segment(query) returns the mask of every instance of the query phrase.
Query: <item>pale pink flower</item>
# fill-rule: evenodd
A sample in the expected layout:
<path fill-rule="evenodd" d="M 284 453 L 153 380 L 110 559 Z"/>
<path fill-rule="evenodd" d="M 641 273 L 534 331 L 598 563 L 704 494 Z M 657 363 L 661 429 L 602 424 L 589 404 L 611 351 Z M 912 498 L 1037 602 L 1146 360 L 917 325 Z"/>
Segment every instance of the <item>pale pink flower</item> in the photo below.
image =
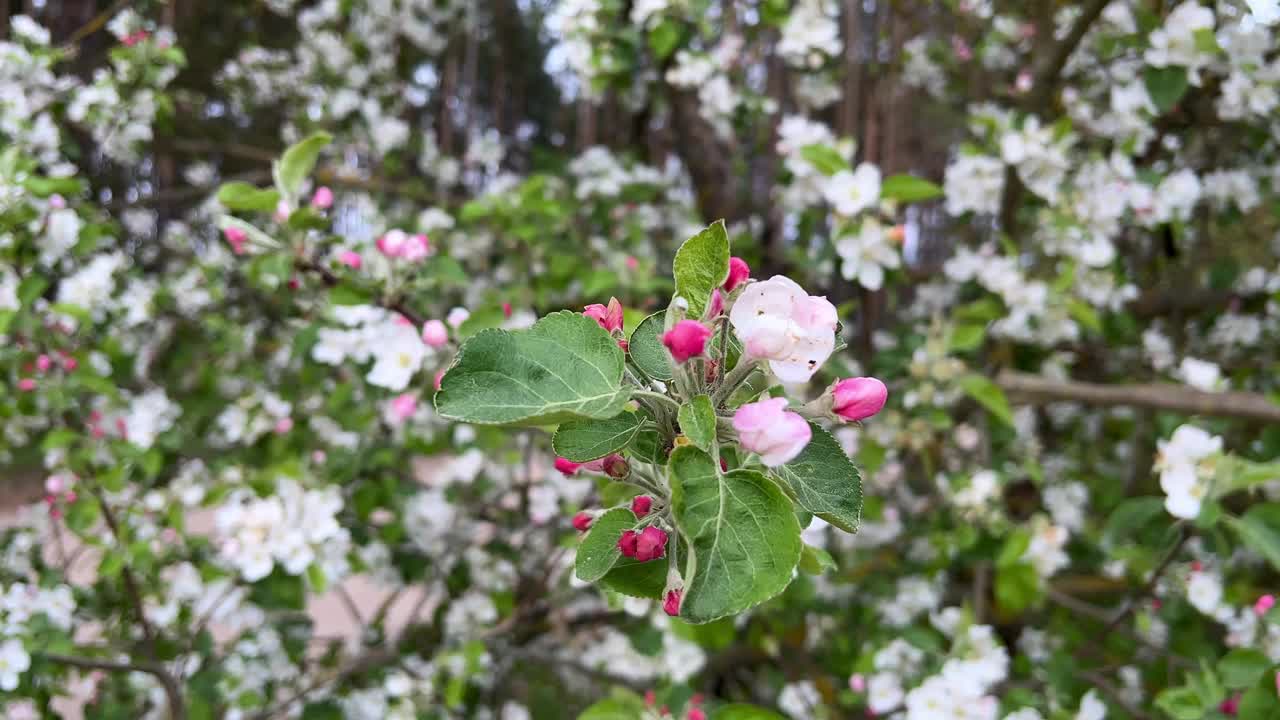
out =
<path fill-rule="evenodd" d="M 330 208 L 334 201 L 334 196 L 332 190 L 326 186 L 320 186 L 313 194 L 311 201 L 311 206 L 316 209 L 323 210 Z"/>
<path fill-rule="evenodd" d="M 873 377 L 859 377 L 840 380 L 831 387 L 833 398 L 833 412 L 846 421 L 858 421 L 875 415 L 883 408 L 887 400 L 888 391 L 883 382 Z"/>
<path fill-rule="evenodd" d="M 746 450 L 759 454 L 763 463 L 767 466 L 772 467 L 784 464 L 795 458 L 809 442 L 812 432 L 807 422 L 800 415 L 786 410 L 788 401 L 784 398 L 769 398 L 741 406 L 733 417 L 733 425 L 738 434 L 740 443 Z"/>
<path fill-rule="evenodd" d="M 415 395 L 409 393 L 405 393 L 395 397 L 389 401 L 387 411 L 387 417 L 395 424 L 401 424 L 405 422 L 415 414 L 417 408 L 418 400 Z"/>
<path fill-rule="evenodd" d="M 783 276 L 775 276 L 769 280 L 748 285 L 730 311 L 730 320 L 749 357 L 769 360 L 771 369 L 781 381 L 791 383 L 808 381 L 834 350 L 838 316 L 835 308 L 825 297 L 808 295 L 797 283 Z"/>
<path fill-rule="evenodd" d="M 351 268 L 356 269 L 361 268 L 363 262 L 362 257 L 357 251 L 348 250 L 340 253 L 338 258 L 341 263 Z"/>
<path fill-rule="evenodd" d="M 427 320 L 422 329 L 422 340 L 429 346 L 433 348 L 438 348 L 442 347 L 448 343 L 448 330 L 444 323 L 437 319 Z"/>

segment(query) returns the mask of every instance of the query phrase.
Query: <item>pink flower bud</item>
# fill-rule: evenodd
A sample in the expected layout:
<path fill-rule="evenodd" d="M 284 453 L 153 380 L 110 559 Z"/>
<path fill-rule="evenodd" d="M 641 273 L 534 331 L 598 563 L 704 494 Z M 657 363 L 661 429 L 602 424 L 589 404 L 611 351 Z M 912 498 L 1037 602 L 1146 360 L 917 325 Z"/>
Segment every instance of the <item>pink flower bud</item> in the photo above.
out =
<path fill-rule="evenodd" d="M 887 400 L 887 389 L 883 382 L 873 377 L 857 377 L 840 380 L 832 386 L 831 391 L 833 398 L 833 412 L 846 421 L 859 421 L 877 414 L 884 406 Z"/>
<path fill-rule="evenodd" d="M 46 372 L 49 370 L 53 363 L 52 359 L 47 354 L 42 354 L 37 357 L 36 363 L 36 367 L 41 373 Z"/>
<path fill-rule="evenodd" d="M 455 329 L 459 328 L 470 317 L 470 313 L 465 308 L 459 307 L 455 307 L 449 311 L 446 317 L 446 323 L 451 327 Z"/>
<path fill-rule="evenodd" d="M 276 206 L 273 216 L 276 222 L 281 223 L 287 222 L 292 212 L 291 208 L 285 200 L 281 199 Z"/>
<path fill-rule="evenodd" d="M 688 710 L 686 718 L 689 720 L 706 720 L 707 717 L 705 712 L 700 708 L 695 707 Z M 665 611 L 666 604 L 664 600 L 664 609 Z"/>
<path fill-rule="evenodd" d="M 646 495 L 640 495 L 633 498 L 631 505 L 632 512 L 636 515 L 637 518 L 641 518 L 648 514 L 652 508 L 653 499 Z"/>
<path fill-rule="evenodd" d="M 639 267 L 639 262 L 637 258 L 633 256 L 627 256 L 625 260 L 625 264 L 628 270 L 635 270 Z"/>
<path fill-rule="evenodd" d="M 1272 609 L 1276 604 L 1276 598 L 1269 593 L 1258 598 L 1254 605 L 1254 612 L 1260 617 L 1264 615 Z"/>
<path fill-rule="evenodd" d="M 583 511 L 575 514 L 572 520 L 572 524 L 575 529 L 580 532 L 585 532 L 593 525 L 594 518 L 590 512 Z"/>
<path fill-rule="evenodd" d="M 623 532 L 618 541 L 617 546 L 624 557 L 635 558 L 637 555 L 639 535 L 634 530 L 627 530 Z"/>
<path fill-rule="evenodd" d="M 71 503 L 76 501 L 78 497 L 77 493 L 73 490 L 65 492 L 64 498 L 66 502 Z"/>
<path fill-rule="evenodd" d="M 326 186 L 320 186 L 314 191 L 311 201 L 311 206 L 318 210 L 325 210 L 331 207 L 334 201 L 334 195 L 330 188 Z"/>
<path fill-rule="evenodd" d="M 967 61 L 972 59 L 973 55 L 972 49 L 966 41 L 958 35 L 953 35 L 951 40 L 953 52 L 956 58 L 962 61 Z"/>
<path fill-rule="evenodd" d="M 376 247 L 384 256 L 394 259 L 401 256 L 408 241 L 408 236 L 404 231 L 396 229 L 392 229 L 380 236 L 375 242 Z"/>
<path fill-rule="evenodd" d="M 341 263 L 351 268 L 356 269 L 361 268 L 363 260 L 361 255 L 355 251 L 348 250 L 340 253 L 338 258 Z"/>
<path fill-rule="evenodd" d="M 663 343 L 677 362 L 683 363 L 692 358 L 702 355 L 705 350 L 706 343 L 712 332 L 710 328 L 695 320 L 686 319 L 676 323 L 674 327 L 663 335 Z"/>
<path fill-rule="evenodd" d="M 37 386 L 36 381 L 31 378 L 23 378 L 18 381 L 17 386 L 20 391 L 27 392 L 35 390 Z"/>
<path fill-rule="evenodd" d="M 645 691 L 644 696 L 644 702 L 647 707 L 653 707 L 656 703 L 656 694 L 654 690 L 650 689 Z"/>
<path fill-rule="evenodd" d="M 505 318 L 510 318 L 513 313 L 513 305 L 509 302 L 504 302 L 502 305 L 502 310 Z"/>
<path fill-rule="evenodd" d="M 604 458 L 601 464 L 600 470 L 613 479 L 622 479 L 627 477 L 630 473 L 630 468 L 628 462 L 620 455 L 615 453 Z"/>
<path fill-rule="evenodd" d="M 245 253 L 245 244 L 247 241 L 247 233 L 243 230 L 237 227 L 228 227 L 223 230 L 224 237 L 231 246 L 234 253 L 238 255 Z"/>
<path fill-rule="evenodd" d="M 639 535 L 636 542 L 635 558 L 641 562 L 646 562 L 663 557 L 668 539 L 668 534 L 659 528 L 652 526 L 645 528 Z"/>
<path fill-rule="evenodd" d="M 1223 700 L 1219 706 L 1219 711 L 1225 715 L 1232 716 L 1237 715 L 1241 699 L 1241 695 L 1237 694 Z"/>
<path fill-rule="evenodd" d="M 59 194 L 53 194 L 48 199 L 49 207 L 56 209 L 64 209 L 67 205 L 65 198 Z"/>
<path fill-rule="evenodd" d="M 277 434 L 284 434 L 289 432 L 293 427 L 294 423 L 291 417 L 285 417 L 278 419 L 274 427 L 274 432 Z"/>
<path fill-rule="evenodd" d="M 719 288 L 712 290 L 708 306 L 704 314 L 704 319 L 711 320 L 723 314 L 725 306 L 723 296 Z"/>
<path fill-rule="evenodd" d="M 627 340 L 619 339 L 617 342 L 618 346 L 624 353 L 629 351 L 629 344 Z"/>
<path fill-rule="evenodd" d="M 785 410 L 788 401 L 784 398 L 770 398 L 741 406 L 736 412 L 732 422 L 744 449 L 760 454 L 763 464 L 772 467 L 784 464 L 795 458 L 809 442 L 812 432 L 807 422 L 800 415 Z"/>
<path fill-rule="evenodd" d="M 402 252 L 401 257 L 408 262 L 418 262 L 428 257 L 431 253 L 431 247 L 427 235 L 423 234 L 416 234 L 409 237 Z"/>
<path fill-rule="evenodd" d="M 323 450 L 316 450 L 312 452 L 311 457 L 312 462 L 316 464 L 322 464 L 326 461 L 327 457 L 327 453 Z"/>
<path fill-rule="evenodd" d="M 55 495 L 62 492 L 65 488 L 65 482 L 61 475 L 50 475 L 46 480 L 45 485 L 46 491 L 52 495 Z"/>
<path fill-rule="evenodd" d="M 673 617 L 679 617 L 683 592 L 681 589 L 674 589 L 668 591 L 665 596 L 663 604 L 663 609 L 666 614 Z"/>
<path fill-rule="evenodd" d="M 432 319 L 425 323 L 422 330 L 422 339 L 429 347 L 438 348 L 442 347 L 448 343 L 448 330 L 444 323 L 437 319 Z"/>
<path fill-rule="evenodd" d="M 853 673 L 849 679 L 849 686 L 852 691 L 859 693 L 863 692 L 866 687 L 865 677 L 860 673 Z"/>
<path fill-rule="evenodd" d="M 440 391 L 441 389 L 443 377 L 445 376 L 446 370 L 442 369 L 437 371 L 434 377 L 433 385 L 434 391 Z"/>
<path fill-rule="evenodd" d="M 61 356 L 61 362 L 64 369 L 69 372 L 74 371 L 78 366 L 78 361 L 72 356 L 64 352 Z"/>
<path fill-rule="evenodd" d="M 572 462 L 565 458 L 561 457 L 556 457 L 554 465 L 556 470 L 557 470 L 566 476 L 571 476 L 577 473 L 582 464 Z"/>
<path fill-rule="evenodd" d="M 689 704 L 693 706 L 699 706 L 703 704 L 705 699 L 702 693 L 695 693 L 690 697 Z"/>
<path fill-rule="evenodd" d="M 750 277 L 750 266 L 742 259 L 736 256 L 730 258 L 729 265 L 729 272 L 728 277 L 723 285 L 725 292 L 731 292 Z"/>
<path fill-rule="evenodd" d="M 418 400 L 416 396 L 410 393 L 404 393 L 390 400 L 387 409 L 387 416 L 393 423 L 398 425 L 403 423 L 413 416 L 417 408 Z"/>
<path fill-rule="evenodd" d="M 127 47 L 132 47 L 144 41 L 148 38 L 148 33 L 144 30 L 137 30 L 125 36 L 120 42 Z"/>
<path fill-rule="evenodd" d="M 623 324 L 623 308 L 620 302 L 615 298 L 610 298 L 608 305 L 595 304 L 589 305 L 584 309 L 583 314 L 596 320 L 601 327 L 611 333 L 622 330 Z"/>

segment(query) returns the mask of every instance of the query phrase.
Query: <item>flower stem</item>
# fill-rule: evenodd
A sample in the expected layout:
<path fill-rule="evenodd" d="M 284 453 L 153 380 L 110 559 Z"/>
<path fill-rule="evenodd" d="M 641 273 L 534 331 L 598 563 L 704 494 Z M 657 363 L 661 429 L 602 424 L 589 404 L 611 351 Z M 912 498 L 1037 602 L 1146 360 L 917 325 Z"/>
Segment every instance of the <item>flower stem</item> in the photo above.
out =
<path fill-rule="evenodd" d="M 644 390 L 635 390 L 632 394 L 633 398 L 655 401 L 659 404 L 672 410 L 678 412 L 680 406 L 678 402 L 670 397 L 660 393 Z"/>
<path fill-rule="evenodd" d="M 713 407 L 720 407 L 723 403 L 750 375 L 756 366 L 756 361 L 744 355 L 730 372 L 726 374 L 722 383 L 712 396 Z"/>

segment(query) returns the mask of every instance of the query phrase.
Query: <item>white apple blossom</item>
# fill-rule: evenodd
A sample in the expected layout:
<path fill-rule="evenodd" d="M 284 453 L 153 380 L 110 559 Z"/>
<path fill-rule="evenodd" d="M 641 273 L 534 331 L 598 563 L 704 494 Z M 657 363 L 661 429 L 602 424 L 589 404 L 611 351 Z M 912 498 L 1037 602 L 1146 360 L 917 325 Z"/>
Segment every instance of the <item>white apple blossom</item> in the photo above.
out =
<path fill-rule="evenodd" d="M 893 242 L 887 235 L 882 225 L 875 219 L 869 218 L 864 220 L 857 232 L 844 234 L 835 243 L 835 250 L 842 260 L 841 273 L 846 280 L 855 280 L 864 287 L 872 291 L 879 290 L 883 284 L 886 269 L 895 269 L 901 266 L 901 257 Z"/>
<path fill-rule="evenodd" d="M 836 310 L 825 297 L 808 295 L 797 283 L 783 276 L 775 276 L 768 280 L 749 284 L 734 303 L 730 313 L 730 321 L 736 334 L 750 357 L 768 360 L 772 371 L 784 382 L 801 382 L 809 380 L 833 352 L 835 345 L 835 331 L 838 321 Z"/>
<path fill-rule="evenodd" d="M 16 690 L 20 681 L 20 676 L 30 668 L 30 656 L 19 639 L 15 638 L 9 638 L 0 644 L 0 689 L 9 692 Z"/>
<path fill-rule="evenodd" d="M 881 187 L 881 173 L 878 167 L 869 163 L 860 163 L 854 171 L 842 170 L 831 176 L 821 189 L 824 197 L 836 213 L 847 217 L 851 217 L 873 206 L 879 199 Z"/>

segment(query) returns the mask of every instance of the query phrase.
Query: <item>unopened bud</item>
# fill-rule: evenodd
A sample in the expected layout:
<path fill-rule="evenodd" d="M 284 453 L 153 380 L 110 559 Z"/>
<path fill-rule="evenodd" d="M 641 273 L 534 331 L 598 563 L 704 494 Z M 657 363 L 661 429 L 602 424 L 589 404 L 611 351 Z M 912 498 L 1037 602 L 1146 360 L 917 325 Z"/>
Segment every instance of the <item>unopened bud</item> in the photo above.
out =
<path fill-rule="evenodd" d="M 628 462 L 620 455 L 614 454 L 604 458 L 603 468 L 605 473 L 612 478 L 617 479 L 622 479 L 627 477 L 630 473 L 630 468 Z"/>
<path fill-rule="evenodd" d="M 632 512 L 639 518 L 643 517 L 651 511 L 653 502 L 652 498 L 646 495 L 640 495 L 633 498 L 631 505 Z"/>

